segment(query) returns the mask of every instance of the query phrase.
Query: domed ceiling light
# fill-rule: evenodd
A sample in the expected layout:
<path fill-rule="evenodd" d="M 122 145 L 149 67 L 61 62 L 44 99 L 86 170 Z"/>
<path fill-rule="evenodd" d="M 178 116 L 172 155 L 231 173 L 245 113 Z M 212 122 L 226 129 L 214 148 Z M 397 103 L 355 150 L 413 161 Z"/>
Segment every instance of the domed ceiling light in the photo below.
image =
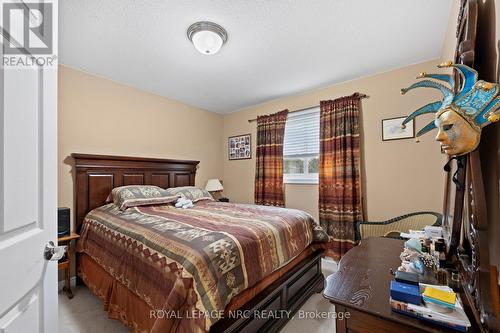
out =
<path fill-rule="evenodd" d="M 228 37 L 227 33 L 225 29 L 216 23 L 205 21 L 193 23 L 187 30 L 187 35 L 195 47 L 199 52 L 207 55 L 211 55 L 217 53 L 225 42 L 227 41 Z"/>

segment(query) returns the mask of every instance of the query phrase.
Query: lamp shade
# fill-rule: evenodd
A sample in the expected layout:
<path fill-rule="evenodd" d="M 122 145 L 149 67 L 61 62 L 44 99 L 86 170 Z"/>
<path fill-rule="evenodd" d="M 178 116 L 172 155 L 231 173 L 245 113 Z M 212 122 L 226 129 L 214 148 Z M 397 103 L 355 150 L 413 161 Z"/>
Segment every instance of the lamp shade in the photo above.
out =
<path fill-rule="evenodd" d="M 215 191 L 219 191 L 223 190 L 223 187 L 219 179 L 209 179 L 207 182 L 205 189 L 210 192 Z"/>

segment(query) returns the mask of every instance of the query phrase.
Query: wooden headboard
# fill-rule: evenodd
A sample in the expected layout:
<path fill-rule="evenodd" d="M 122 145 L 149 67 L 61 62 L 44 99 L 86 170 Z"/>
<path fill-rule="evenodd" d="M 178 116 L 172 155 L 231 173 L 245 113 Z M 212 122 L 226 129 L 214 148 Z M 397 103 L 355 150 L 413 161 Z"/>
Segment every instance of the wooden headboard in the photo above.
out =
<path fill-rule="evenodd" d="M 179 160 L 117 156 L 97 155 L 74 153 L 70 155 L 74 160 L 74 201 L 75 231 L 79 231 L 85 215 L 94 208 L 104 205 L 107 197 L 114 187 L 126 185 L 154 185 L 164 188 L 183 186 L 193 186 L 195 181 L 196 169 L 200 161 Z"/>

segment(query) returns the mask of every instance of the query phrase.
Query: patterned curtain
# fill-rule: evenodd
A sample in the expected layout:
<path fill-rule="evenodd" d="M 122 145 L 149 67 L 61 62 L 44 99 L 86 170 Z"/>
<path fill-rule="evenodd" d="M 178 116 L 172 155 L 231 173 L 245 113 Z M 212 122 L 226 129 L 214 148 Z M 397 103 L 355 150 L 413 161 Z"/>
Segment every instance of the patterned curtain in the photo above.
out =
<path fill-rule="evenodd" d="M 283 207 L 284 203 L 283 174 L 283 145 L 285 126 L 288 114 L 288 110 L 284 110 L 271 115 L 261 116 L 257 117 L 257 144 L 256 163 L 255 186 L 255 204 L 262 205 L 269 205 Z"/>
<path fill-rule="evenodd" d="M 338 259 L 355 245 L 355 222 L 363 219 L 361 187 L 360 145 L 359 122 L 361 99 L 360 94 L 356 93 L 351 96 L 320 102 L 320 160 L 319 183 L 319 219 L 322 226 L 333 239 L 329 244 L 327 254 L 333 258 Z"/>

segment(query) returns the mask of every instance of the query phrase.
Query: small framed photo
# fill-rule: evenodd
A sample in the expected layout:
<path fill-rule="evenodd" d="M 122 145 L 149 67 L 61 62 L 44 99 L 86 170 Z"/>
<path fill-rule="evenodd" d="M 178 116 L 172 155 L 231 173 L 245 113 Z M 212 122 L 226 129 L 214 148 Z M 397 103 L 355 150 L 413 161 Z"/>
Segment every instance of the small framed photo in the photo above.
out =
<path fill-rule="evenodd" d="M 229 160 L 250 159 L 251 157 L 251 134 L 246 134 L 244 135 L 234 136 L 228 138 L 228 154 Z"/>
<path fill-rule="evenodd" d="M 402 128 L 402 122 L 406 119 L 406 115 L 402 117 L 390 118 L 382 120 L 382 141 L 398 140 L 402 139 L 415 138 L 415 127 L 414 120 L 409 121 L 405 126 L 405 128 Z"/>

